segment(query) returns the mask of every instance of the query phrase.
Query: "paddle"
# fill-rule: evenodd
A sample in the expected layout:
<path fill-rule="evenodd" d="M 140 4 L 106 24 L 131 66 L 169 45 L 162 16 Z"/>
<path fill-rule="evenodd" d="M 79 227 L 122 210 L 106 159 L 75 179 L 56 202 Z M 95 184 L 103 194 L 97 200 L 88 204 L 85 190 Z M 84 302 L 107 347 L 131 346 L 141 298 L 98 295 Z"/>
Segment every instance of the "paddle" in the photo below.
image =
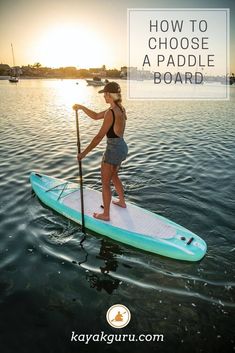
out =
<path fill-rule="evenodd" d="M 85 233 L 85 226 L 84 211 L 84 207 L 83 190 L 83 183 L 82 168 L 82 164 L 81 160 L 78 161 L 79 169 L 80 189 L 81 206 L 82 222 L 82 232 Z M 78 153 L 81 153 L 80 135 L 79 132 L 79 125 L 78 112 L 77 110 L 75 111 L 76 115 L 76 120 L 77 138 L 77 147 Z"/>

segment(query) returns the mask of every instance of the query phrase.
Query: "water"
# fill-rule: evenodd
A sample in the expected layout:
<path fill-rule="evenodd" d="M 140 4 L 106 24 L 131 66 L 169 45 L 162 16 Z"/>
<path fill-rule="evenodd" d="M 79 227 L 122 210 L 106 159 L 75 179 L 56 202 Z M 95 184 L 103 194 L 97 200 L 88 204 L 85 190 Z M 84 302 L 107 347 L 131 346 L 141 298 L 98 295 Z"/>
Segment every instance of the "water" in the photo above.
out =
<path fill-rule="evenodd" d="M 173 220 L 198 234 L 207 242 L 208 250 L 206 257 L 199 263 L 181 262 L 141 251 L 103 237 L 89 233 L 81 246 L 82 235 L 80 227 L 42 205 L 31 191 L 28 177 L 31 170 L 37 170 L 53 176 L 64 178 L 77 176 L 75 117 L 71 107 L 74 102 L 84 104 L 97 111 L 106 109 L 103 97 L 97 94 L 98 88 L 88 87 L 83 80 L 22 80 L 16 85 L 0 80 L 0 166 L 0 184 L 1 188 L 0 209 L 1 228 L 0 241 L 0 352 L 52 352 L 63 353 L 92 351 L 96 349 L 115 352 L 133 352 L 139 349 L 143 352 L 211 352 L 234 351 L 235 275 L 234 215 L 235 207 L 235 88 L 231 88 L 231 102 L 167 102 L 124 102 L 128 112 L 126 139 L 129 146 L 129 155 L 122 168 L 121 175 L 125 187 L 127 200 Z M 104 342 L 89 344 L 70 342 L 72 330 L 78 333 L 109 333 L 164 334 L 164 342 L 118 342 L 111 345 Z M 86 186 L 100 190 L 100 162 L 105 141 L 83 160 L 84 182 Z M 130 310 L 133 318 L 125 329 L 116 330 L 109 326 L 105 317 L 107 309 L 115 303 L 125 304 Z M 95 122 L 80 113 L 81 144 L 85 147 L 98 130 L 101 122 Z M 126 82 L 120 81 L 125 96 Z"/>

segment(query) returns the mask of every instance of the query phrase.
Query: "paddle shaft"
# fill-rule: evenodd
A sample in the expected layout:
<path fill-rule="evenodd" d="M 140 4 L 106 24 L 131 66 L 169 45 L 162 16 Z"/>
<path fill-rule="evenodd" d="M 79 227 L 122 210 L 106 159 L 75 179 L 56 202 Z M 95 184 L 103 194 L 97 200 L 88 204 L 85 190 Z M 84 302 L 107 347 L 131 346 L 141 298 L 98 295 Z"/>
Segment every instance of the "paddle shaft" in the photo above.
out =
<path fill-rule="evenodd" d="M 81 206 L 82 224 L 82 232 L 85 233 L 85 227 L 84 210 L 84 206 L 83 189 L 83 181 L 82 168 L 82 164 L 81 160 L 78 161 L 79 169 L 80 189 Z M 81 153 L 80 134 L 79 131 L 79 126 L 78 111 L 76 110 L 76 120 L 77 138 L 77 149 L 78 153 Z"/>

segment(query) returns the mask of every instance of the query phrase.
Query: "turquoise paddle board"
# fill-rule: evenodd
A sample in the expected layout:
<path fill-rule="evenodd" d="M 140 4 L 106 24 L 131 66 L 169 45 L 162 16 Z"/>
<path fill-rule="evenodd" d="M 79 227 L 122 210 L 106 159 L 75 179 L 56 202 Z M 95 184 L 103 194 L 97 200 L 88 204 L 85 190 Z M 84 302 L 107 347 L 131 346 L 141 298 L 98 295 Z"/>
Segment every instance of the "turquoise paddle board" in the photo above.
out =
<path fill-rule="evenodd" d="M 98 220 L 93 217 L 93 213 L 98 211 L 102 212 L 102 193 L 92 189 L 84 188 L 83 192 L 84 198 L 84 210 L 85 228 L 118 241 L 146 251 L 180 260 L 193 261 L 197 261 L 203 258 L 207 250 L 207 246 L 203 239 L 181 226 L 163 217 L 128 202 L 125 209 L 111 203 L 109 222 Z M 34 172 L 30 174 L 30 180 L 33 190 L 41 201 L 46 205 L 66 217 L 80 224 L 82 223 L 79 185 L 75 183 Z"/>

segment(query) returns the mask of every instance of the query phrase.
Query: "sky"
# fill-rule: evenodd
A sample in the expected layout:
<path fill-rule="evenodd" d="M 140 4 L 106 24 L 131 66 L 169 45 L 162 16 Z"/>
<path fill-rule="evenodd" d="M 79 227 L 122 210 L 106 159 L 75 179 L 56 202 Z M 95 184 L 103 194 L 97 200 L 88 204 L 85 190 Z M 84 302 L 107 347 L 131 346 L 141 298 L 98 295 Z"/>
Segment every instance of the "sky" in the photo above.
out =
<path fill-rule="evenodd" d="M 230 8 L 230 64 L 231 72 L 235 72 L 235 0 L 129 0 L 32 0 L 0 0 L 0 63 L 12 65 L 11 43 L 13 43 L 16 65 L 21 66 L 39 62 L 42 66 L 55 67 L 74 66 L 78 68 L 100 67 L 105 64 L 107 68 L 118 68 L 127 65 L 127 8 Z"/>

